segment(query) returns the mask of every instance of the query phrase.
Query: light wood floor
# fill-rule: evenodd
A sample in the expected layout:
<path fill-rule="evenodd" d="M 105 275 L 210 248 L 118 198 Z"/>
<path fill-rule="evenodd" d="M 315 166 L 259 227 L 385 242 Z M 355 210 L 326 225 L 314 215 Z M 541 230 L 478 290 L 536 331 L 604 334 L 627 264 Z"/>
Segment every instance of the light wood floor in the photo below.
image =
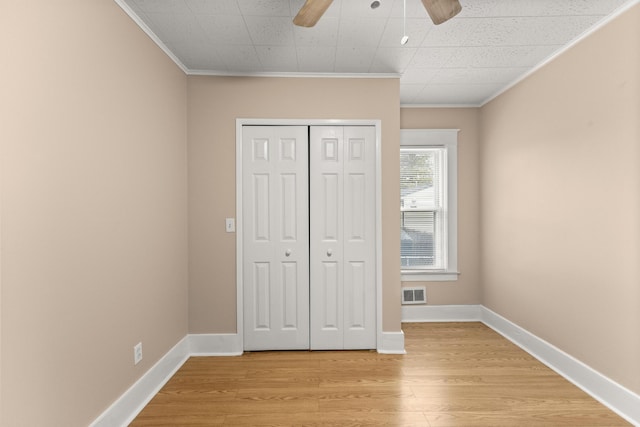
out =
<path fill-rule="evenodd" d="M 481 323 L 424 323 L 403 325 L 407 355 L 381 355 L 371 351 L 320 352 L 264 352 L 248 353 L 240 357 L 191 357 L 133 422 L 131 426 L 200 426 L 223 425 L 274 426 L 284 425 L 307 426 L 331 425 L 450 426 L 607 426 L 629 425 L 621 418 L 508 341 Z"/>

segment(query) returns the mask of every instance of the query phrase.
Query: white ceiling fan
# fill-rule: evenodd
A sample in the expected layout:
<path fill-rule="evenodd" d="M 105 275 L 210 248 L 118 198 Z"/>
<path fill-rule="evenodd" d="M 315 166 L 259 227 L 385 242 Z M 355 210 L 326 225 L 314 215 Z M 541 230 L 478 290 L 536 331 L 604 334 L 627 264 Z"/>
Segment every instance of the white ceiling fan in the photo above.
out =
<path fill-rule="evenodd" d="M 435 25 L 438 25 L 450 19 L 459 13 L 462 8 L 458 0 L 421 0 L 424 6 Z M 333 0 L 307 0 L 293 20 L 294 25 L 305 27 L 313 27 L 319 20 L 332 3 Z"/>

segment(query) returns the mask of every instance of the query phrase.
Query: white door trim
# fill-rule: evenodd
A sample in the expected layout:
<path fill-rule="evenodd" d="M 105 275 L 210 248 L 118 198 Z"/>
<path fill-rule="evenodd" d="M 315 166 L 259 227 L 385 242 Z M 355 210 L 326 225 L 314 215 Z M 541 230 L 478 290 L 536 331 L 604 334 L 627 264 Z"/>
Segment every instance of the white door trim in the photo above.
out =
<path fill-rule="evenodd" d="M 353 120 L 331 119 L 271 119 L 237 118 L 236 123 L 236 252 L 236 288 L 237 292 L 236 303 L 237 321 L 236 332 L 239 337 L 240 348 L 244 348 L 243 326 L 243 247 L 242 243 L 243 229 L 241 218 L 243 218 L 242 191 L 242 127 L 246 125 L 290 126 L 374 126 L 376 143 L 376 188 L 375 192 L 376 202 L 376 308 L 377 349 L 381 349 L 383 344 L 382 327 L 382 246 L 381 242 L 382 232 L 381 214 L 382 210 L 381 197 L 381 120 Z"/>

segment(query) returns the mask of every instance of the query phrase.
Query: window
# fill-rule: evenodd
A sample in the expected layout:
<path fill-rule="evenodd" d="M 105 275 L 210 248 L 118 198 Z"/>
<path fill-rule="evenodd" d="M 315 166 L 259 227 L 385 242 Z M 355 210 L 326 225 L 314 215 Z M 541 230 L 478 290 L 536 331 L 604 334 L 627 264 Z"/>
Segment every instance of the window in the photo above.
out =
<path fill-rule="evenodd" d="M 401 130 L 400 162 L 401 216 L 401 264 L 403 281 L 457 280 L 457 170 L 457 130 Z"/>

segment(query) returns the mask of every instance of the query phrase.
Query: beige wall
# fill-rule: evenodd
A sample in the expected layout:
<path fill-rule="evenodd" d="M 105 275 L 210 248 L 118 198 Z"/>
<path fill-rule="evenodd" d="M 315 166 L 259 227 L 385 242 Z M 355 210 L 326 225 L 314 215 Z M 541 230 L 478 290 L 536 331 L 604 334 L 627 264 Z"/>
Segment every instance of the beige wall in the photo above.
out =
<path fill-rule="evenodd" d="M 482 108 L 482 248 L 483 296 L 485 305 L 635 392 L 640 393 L 640 203 L 640 5 L 635 7 L 565 53 L 523 82 Z"/>
<path fill-rule="evenodd" d="M 235 217 L 235 170 L 236 118 L 331 119 L 382 119 L 382 161 L 383 325 L 385 331 L 400 331 L 399 286 L 399 212 L 397 208 L 399 197 L 399 83 L 397 79 L 335 79 L 190 77 L 188 85 L 189 111 L 189 183 L 190 257 L 189 331 L 193 333 L 236 332 L 236 277 L 235 234 L 224 232 L 224 217 Z"/>
<path fill-rule="evenodd" d="M 401 113 L 401 129 L 460 129 L 458 136 L 458 269 L 461 273 L 457 281 L 439 282 L 403 282 L 402 286 L 426 285 L 427 304 L 435 305 L 479 304 L 481 300 L 480 273 L 480 179 L 479 108 L 402 108 Z"/>
<path fill-rule="evenodd" d="M 1 420 L 2 426 L 82 426 L 91 422 L 187 333 L 186 77 L 113 1 L 90 1 L 78 0 L 42 1 L 3 0 L 0 15 L 7 18 L 0 27 L 0 39 L 8 41 L 2 56 L 0 134 L 2 163 L 1 260 L 2 282 L 2 397 Z M 133 345 L 142 340 L 145 359 L 137 366 L 133 366 Z"/>

